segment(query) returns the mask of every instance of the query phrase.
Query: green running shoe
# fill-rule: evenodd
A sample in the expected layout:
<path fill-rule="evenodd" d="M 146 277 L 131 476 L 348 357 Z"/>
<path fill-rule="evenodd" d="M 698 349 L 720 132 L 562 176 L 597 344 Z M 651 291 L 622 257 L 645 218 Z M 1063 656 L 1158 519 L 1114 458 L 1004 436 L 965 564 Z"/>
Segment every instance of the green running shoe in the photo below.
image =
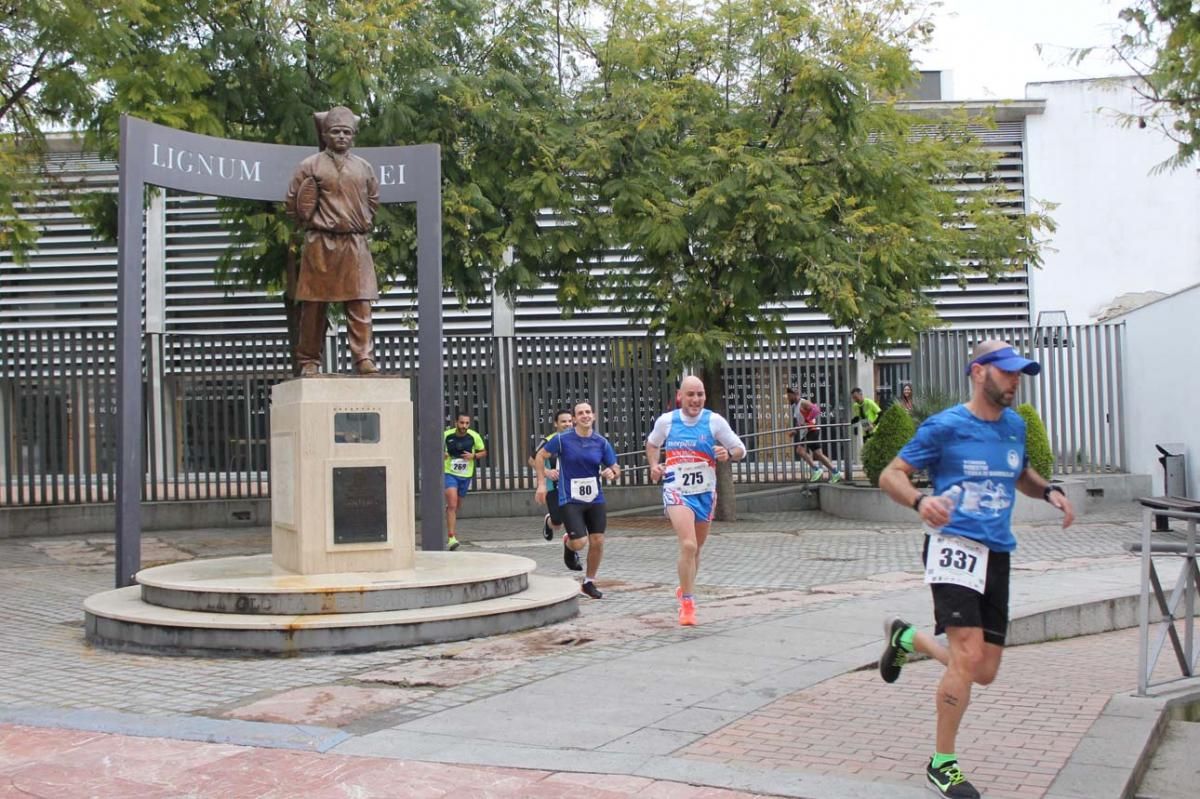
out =
<path fill-rule="evenodd" d="M 940 795 L 949 799 L 980 799 L 980 793 L 965 778 L 957 761 L 951 761 L 936 769 L 932 766 L 932 758 L 927 767 L 927 781 L 932 790 Z"/>
<path fill-rule="evenodd" d="M 884 620 L 884 628 L 886 640 L 884 649 L 879 661 L 879 669 L 882 679 L 888 683 L 894 683 L 898 678 L 902 668 L 907 662 L 908 653 L 900 646 L 900 637 L 911 625 L 897 617 L 890 617 Z"/>

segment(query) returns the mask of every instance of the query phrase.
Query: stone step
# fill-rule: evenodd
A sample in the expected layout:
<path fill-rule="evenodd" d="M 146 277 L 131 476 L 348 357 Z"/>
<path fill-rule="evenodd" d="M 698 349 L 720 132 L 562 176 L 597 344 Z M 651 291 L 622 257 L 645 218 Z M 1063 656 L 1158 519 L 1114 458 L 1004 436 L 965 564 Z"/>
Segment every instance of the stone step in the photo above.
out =
<path fill-rule="evenodd" d="M 578 614 L 579 585 L 571 578 L 528 575 L 528 588 L 520 593 L 456 605 L 375 612 L 297 615 L 237 614 L 181 610 L 144 603 L 139 585 L 91 595 L 84 603 L 86 637 L 90 643 L 108 649 L 151 654 L 198 656 L 229 655 L 288 656 L 364 651 L 412 646 L 500 634 L 561 621 Z"/>
<path fill-rule="evenodd" d="M 1167 723 L 1160 742 L 1156 748 L 1136 793 L 1136 799 L 1192 799 L 1200 794 L 1200 760 L 1196 757 L 1200 749 L 1200 723 L 1181 720 L 1172 720 Z"/>
<path fill-rule="evenodd" d="M 270 554 L 187 561 L 142 570 L 135 576 L 141 587 L 141 598 L 147 604 L 187 611 L 242 614 L 293 615 L 368 613 L 472 603 L 516 594 L 528 588 L 528 576 L 536 567 L 535 560 L 500 553 L 416 552 L 413 570 L 381 572 L 360 572 L 301 575 L 274 568 Z"/>

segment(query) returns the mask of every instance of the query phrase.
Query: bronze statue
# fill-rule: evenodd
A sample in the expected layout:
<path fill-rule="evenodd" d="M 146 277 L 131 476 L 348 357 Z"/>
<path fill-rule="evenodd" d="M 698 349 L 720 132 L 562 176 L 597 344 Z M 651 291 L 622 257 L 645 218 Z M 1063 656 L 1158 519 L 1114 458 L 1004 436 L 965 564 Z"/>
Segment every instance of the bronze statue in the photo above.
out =
<path fill-rule="evenodd" d="M 371 164 L 350 152 L 360 119 L 347 108 L 339 106 L 314 115 L 321 142 L 321 151 L 301 161 L 289 185 L 285 201 L 287 213 L 305 229 L 294 299 L 300 303 L 299 333 L 296 354 L 302 377 L 318 374 L 326 323 L 326 306 L 333 301 L 343 303 L 346 315 L 349 344 L 356 371 L 360 374 L 378 373 L 373 354 L 371 303 L 378 298 L 378 286 L 368 238 L 379 203 L 379 186 Z"/>

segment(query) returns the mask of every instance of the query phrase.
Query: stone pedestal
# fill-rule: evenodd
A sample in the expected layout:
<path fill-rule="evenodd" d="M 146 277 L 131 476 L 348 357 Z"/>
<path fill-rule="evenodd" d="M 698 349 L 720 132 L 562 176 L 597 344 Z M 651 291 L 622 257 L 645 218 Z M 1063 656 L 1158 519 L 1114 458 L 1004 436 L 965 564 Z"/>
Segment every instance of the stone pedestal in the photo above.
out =
<path fill-rule="evenodd" d="M 388 572 L 413 568 L 415 547 L 414 496 L 413 410 L 408 379 L 382 376 L 362 377 L 330 376 L 289 380 L 272 387 L 271 430 L 272 562 L 279 569 L 302 575 L 348 572 Z"/>
<path fill-rule="evenodd" d="M 183 562 L 137 572 L 137 585 L 92 595 L 85 602 L 85 638 L 94 645 L 120 651 L 181 655 L 290 656 L 414 646 L 506 633 L 556 622 L 576 615 L 580 588 L 572 578 L 534 575 L 537 564 L 531 559 L 484 552 L 415 552 L 413 418 L 409 381 L 401 378 L 332 376 L 291 380 L 272 388 L 272 554 Z"/>

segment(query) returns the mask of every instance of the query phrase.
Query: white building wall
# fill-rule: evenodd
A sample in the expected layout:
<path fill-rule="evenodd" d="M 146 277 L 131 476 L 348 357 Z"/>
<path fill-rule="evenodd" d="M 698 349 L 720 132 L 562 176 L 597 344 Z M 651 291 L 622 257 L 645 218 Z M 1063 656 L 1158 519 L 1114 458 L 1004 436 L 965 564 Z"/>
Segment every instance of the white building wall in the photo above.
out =
<path fill-rule="evenodd" d="M 1036 322 L 1039 311 L 1065 311 L 1071 324 L 1090 323 L 1121 294 L 1155 291 L 1170 294 L 1200 281 L 1200 175 L 1195 166 L 1152 174 L 1153 169 L 1173 154 L 1175 146 L 1154 128 L 1123 127 L 1116 112 L 1135 113 L 1141 108 L 1133 78 L 1035 83 L 1027 85 L 1026 98 L 1047 100 L 1044 113 L 1027 117 L 1027 198 L 1058 204 L 1050 213 L 1059 228 L 1051 235 L 1042 270 L 1031 270 L 1031 321 Z"/>
<path fill-rule="evenodd" d="M 1184 443 L 1188 483 L 1187 497 L 1200 498 L 1200 427 L 1196 415 L 1196 398 L 1200 396 L 1200 371 L 1193 343 L 1195 323 L 1200 317 L 1200 284 L 1128 313 L 1116 321 L 1125 321 L 1127 333 L 1123 399 L 1130 473 L 1152 475 L 1154 494 L 1163 494 L 1163 474 L 1155 444 L 1173 442 Z"/>

